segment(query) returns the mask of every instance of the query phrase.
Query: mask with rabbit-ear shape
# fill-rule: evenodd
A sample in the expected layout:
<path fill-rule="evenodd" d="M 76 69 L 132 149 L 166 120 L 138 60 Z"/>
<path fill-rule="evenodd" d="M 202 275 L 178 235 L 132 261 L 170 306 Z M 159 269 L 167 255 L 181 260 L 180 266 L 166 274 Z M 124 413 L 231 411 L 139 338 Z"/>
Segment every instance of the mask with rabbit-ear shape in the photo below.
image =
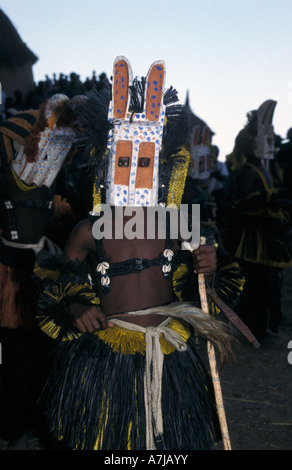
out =
<path fill-rule="evenodd" d="M 163 98 L 165 82 L 165 66 L 164 61 L 157 61 L 152 64 L 148 72 L 146 79 L 143 109 L 140 113 L 133 113 L 129 110 L 130 98 L 129 90 L 132 84 L 133 78 L 131 66 L 128 60 L 123 56 L 118 56 L 114 62 L 113 73 L 112 100 L 109 107 L 108 119 L 113 125 L 108 143 L 109 157 L 109 169 L 108 173 L 106 201 L 109 204 L 125 206 L 155 206 L 158 202 L 158 191 L 159 181 L 158 177 L 159 155 L 161 149 L 165 114 L 165 108 L 163 104 Z"/>
<path fill-rule="evenodd" d="M 69 102 L 69 98 L 65 95 L 61 94 L 56 94 L 48 99 L 46 105 L 44 115 L 47 121 L 48 125 L 40 134 L 38 144 L 38 151 L 34 162 L 28 162 L 27 157 L 24 151 L 24 147 L 21 148 L 13 164 L 13 168 L 18 177 L 24 182 L 29 185 L 34 184 L 38 186 L 44 185 L 50 187 L 59 172 L 64 161 L 72 145 L 73 141 L 75 135 L 71 127 L 58 127 L 58 122 L 65 108 Z"/>
<path fill-rule="evenodd" d="M 258 108 L 257 113 L 257 134 L 255 140 L 255 148 L 254 153 L 257 158 L 264 160 L 270 160 L 274 158 L 274 131 L 272 123 L 274 111 L 276 106 L 277 102 L 272 100 L 267 100 Z"/>
<path fill-rule="evenodd" d="M 195 179 L 204 179 L 209 178 L 211 169 L 210 166 L 210 130 L 206 125 L 202 131 L 200 126 L 195 126 L 192 132 L 191 137 L 191 161 L 190 176 Z"/>

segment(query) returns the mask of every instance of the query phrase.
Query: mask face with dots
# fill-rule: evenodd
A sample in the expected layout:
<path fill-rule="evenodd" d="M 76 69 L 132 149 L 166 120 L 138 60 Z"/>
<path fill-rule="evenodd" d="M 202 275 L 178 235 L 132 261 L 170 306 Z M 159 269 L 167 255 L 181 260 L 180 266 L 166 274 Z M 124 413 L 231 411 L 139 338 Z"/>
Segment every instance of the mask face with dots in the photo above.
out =
<path fill-rule="evenodd" d="M 43 185 L 50 187 L 59 172 L 68 153 L 72 145 L 74 134 L 73 130 L 68 127 L 58 127 L 58 121 L 66 104 L 69 102 L 69 98 L 62 94 L 57 94 L 49 98 L 45 110 L 45 117 L 48 123 L 48 127 L 40 133 L 40 138 L 38 144 L 38 151 L 34 162 L 28 162 L 23 146 L 19 151 L 13 164 L 13 169 L 20 179 L 27 184 L 36 184 L 38 187 Z"/>
<path fill-rule="evenodd" d="M 120 56 L 115 59 L 113 70 L 112 100 L 110 104 L 108 117 L 114 126 L 109 138 L 108 149 L 110 154 L 107 186 L 106 201 L 109 204 L 124 206 L 157 206 L 158 194 L 158 182 L 159 154 L 161 149 L 163 128 L 165 115 L 165 108 L 163 104 L 163 99 L 165 79 L 165 66 L 163 61 L 157 61 L 152 64 L 147 74 L 143 110 L 139 113 L 133 113 L 129 112 L 130 97 L 129 88 L 132 84 L 133 79 L 131 65 L 125 57 Z"/>
<path fill-rule="evenodd" d="M 274 110 L 276 105 L 276 102 L 272 100 L 267 100 L 258 108 L 257 113 L 257 135 L 255 141 L 255 150 L 254 152 L 257 158 L 262 159 L 265 167 L 267 167 L 268 162 L 265 161 L 274 159 L 274 132 L 272 123 Z"/>
<path fill-rule="evenodd" d="M 191 159 L 190 176 L 195 179 L 205 179 L 210 177 L 211 166 L 210 149 L 210 131 L 208 127 L 205 127 L 202 132 L 200 126 L 195 126 L 192 133 L 191 138 Z"/>

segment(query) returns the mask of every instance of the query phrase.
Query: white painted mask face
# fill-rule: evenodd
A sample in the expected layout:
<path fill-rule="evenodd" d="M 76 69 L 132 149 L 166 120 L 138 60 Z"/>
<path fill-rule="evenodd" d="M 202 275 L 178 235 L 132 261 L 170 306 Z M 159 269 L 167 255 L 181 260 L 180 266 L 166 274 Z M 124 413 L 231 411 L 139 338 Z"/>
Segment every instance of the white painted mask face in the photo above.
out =
<path fill-rule="evenodd" d="M 124 206 L 157 206 L 158 194 L 158 178 L 159 154 L 161 149 L 163 128 L 165 113 L 165 108 L 163 104 L 163 100 L 165 77 L 165 66 L 163 61 L 154 62 L 148 72 L 145 89 L 144 108 L 142 112 L 133 114 L 129 111 L 130 98 L 129 93 L 129 87 L 132 83 L 132 71 L 128 60 L 122 56 L 118 56 L 114 62 L 113 79 L 112 100 L 110 104 L 108 118 L 114 123 L 114 128 L 111 132 L 108 147 L 110 154 L 110 161 L 107 186 L 106 201 L 109 204 Z"/>
<path fill-rule="evenodd" d="M 70 149 L 75 135 L 71 128 L 65 127 L 57 127 L 57 123 L 64 107 L 69 100 L 67 96 L 60 94 L 51 96 L 47 103 L 45 111 L 45 117 L 48 122 L 48 126 L 41 134 L 38 146 L 39 149 L 35 161 L 31 163 L 27 161 L 23 146 L 18 153 L 16 158 L 13 163 L 13 169 L 20 179 L 27 184 L 34 184 L 38 186 L 44 185 L 50 187 L 59 172 Z"/>
<path fill-rule="evenodd" d="M 277 102 L 271 100 L 267 100 L 261 105 L 257 111 L 258 129 L 257 136 L 255 140 L 255 156 L 263 160 L 270 160 L 274 159 L 274 131 L 272 123 L 274 110 Z M 263 165 L 266 167 L 268 165 Z"/>
<path fill-rule="evenodd" d="M 193 131 L 191 139 L 191 161 L 190 176 L 195 179 L 206 179 L 210 177 L 211 167 L 210 147 L 208 145 L 210 137 L 210 130 L 206 127 L 203 129 L 202 140 L 200 135 L 201 131 L 199 126 L 196 126 Z"/>

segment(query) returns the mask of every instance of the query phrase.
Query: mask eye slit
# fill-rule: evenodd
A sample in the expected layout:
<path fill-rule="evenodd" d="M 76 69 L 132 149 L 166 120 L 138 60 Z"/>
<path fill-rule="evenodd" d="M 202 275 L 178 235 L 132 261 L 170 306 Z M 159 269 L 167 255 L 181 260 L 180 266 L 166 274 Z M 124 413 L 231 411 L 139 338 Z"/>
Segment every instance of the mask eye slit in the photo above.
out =
<path fill-rule="evenodd" d="M 121 167 L 129 167 L 129 157 L 122 157 L 122 156 L 118 158 L 118 166 Z"/>
<path fill-rule="evenodd" d="M 145 157 L 141 157 L 138 162 L 138 166 L 142 168 L 146 168 L 149 167 L 150 163 L 150 158 Z"/>
<path fill-rule="evenodd" d="M 127 185 L 128 187 L 130 174 L 132 155 L 132 142 L 128 141 L 117 141 L 116 148 L 115 174 L 114 177 L 114 184 Z"/>

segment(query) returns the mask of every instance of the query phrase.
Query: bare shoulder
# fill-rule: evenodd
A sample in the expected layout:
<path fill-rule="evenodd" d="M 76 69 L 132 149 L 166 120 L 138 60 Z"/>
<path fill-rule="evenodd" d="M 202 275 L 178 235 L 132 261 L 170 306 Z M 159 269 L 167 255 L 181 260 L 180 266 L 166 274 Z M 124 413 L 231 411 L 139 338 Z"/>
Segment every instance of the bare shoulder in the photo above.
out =
<path fill-rule="evenodd" d="M 92 237 L 91 225 L 89 220 L 85 219 L 76 224 L 71 232 L 69 239 L 70 240 L 74 239 L 83 240 L 89 239 L 88 240 Z"/>
<path fill-rule="evenodd" d="M 73 230 L 74 230 L 78 233 L 82 234 L 85 236 L 91 235 L 92 229 L 91 231 L 92 227 L 90 222 L 88 219 L 84 219 L 77 223 Z"/>
<path fill-rule="evenodd" d="M 92 229 L 90 221 L 87 219 L 85 219 L 76 224 L 76 225 L 73 229 L 66 244 L 65 253 L 71 258 L 73 255 L 74 259 L 77 257 L 80 259 L 80 257 L 84 257 L 87 252 L 94 251 L 94 245 L 95 247 L 94 239 L 92 233 Z"/>

